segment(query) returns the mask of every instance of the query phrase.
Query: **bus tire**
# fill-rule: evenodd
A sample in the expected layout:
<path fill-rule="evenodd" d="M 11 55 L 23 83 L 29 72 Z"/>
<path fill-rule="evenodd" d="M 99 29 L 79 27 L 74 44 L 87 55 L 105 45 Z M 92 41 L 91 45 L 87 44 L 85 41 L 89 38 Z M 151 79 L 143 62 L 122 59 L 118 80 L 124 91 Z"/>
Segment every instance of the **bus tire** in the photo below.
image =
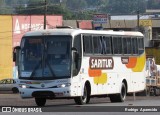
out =
<path fill-rule="evenodd" d="M 121 90 L 122 91 L 118 94 L 112 94 L 109 96 L 112 103 L 113 102 L 124 102 L 124 101 L 126 97 L 127 92 L 126 87 L 124 83 L 122 83 Z"/>
<path fill-rule="evenodd" d="M 35 103 L 36 101 L 37 106 L 42 106 L 40 107 L 45 106 L 46 100 L 46 98 L 35 98 Z"/>
<path fill-rule="evenodd" d="M 88 89 L 86 85 L 85 85 L 84 89 L 83 96 L 75 97 L 74 100 L 76 104 L 81 105 L 89 103 L 90 99 L 89 89 Z"/>
<path fill-rule="evenodd" d="M 12 87 L 12 92 L 14 93 L 18 93 L 19 92 L 18 88 L 14 87 L 13 89 Z"/>

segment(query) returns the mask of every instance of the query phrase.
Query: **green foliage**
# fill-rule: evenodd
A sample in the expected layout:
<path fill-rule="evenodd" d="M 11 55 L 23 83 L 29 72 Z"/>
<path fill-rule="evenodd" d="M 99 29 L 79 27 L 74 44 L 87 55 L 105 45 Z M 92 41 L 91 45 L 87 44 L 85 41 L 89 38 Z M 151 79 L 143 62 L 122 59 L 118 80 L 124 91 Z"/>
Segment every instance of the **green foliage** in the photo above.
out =
<path fill-rule="evenodd" d="M 47 14 L 50 14 L 63 15 L 64 19 L 92 19 L 92 15 L 96 13 L 102 13 L 114 15 L 115 14 L 119 14 L 117 15 L 124 14 L 135 14 L 139 9 L 140 13 L 144 13 L 147 8 L 151 8 L 153 9 L 160 8 L 160 0 L 46 0 L 48 4 L 47 5 Z M 39 14 L 43 15 L 45 11 L 44 8 L 45 10 L 45 0 L 0 0 L 0 14 L 30 14 L 28 15 L 35 14 Z M 25 5 L 26 3 L 27 5 L 27 6 Z"/>
<path fill-rule="evenodd" d="M 107 12 L 113 14 L 130 14 L 134 13 L 139 10 L 141 13 L 144 13 L 146 9 L 146 1 L 144 0 L 122 0 L 124 1 L 120 0 L 109 0 L 108 3 L 108 5 L 106 7 Z"/>
<path fill-rule="evenodd" d="M 149 9 L 160 9 L 160 0 L 148 0 L 147 7 Z"/>
<path fill-rule="evenodd" d="M 0 14 L 11 14 L 12 13 L 12 9 L 6 4 L 4 0 L 0 0 Z"/>

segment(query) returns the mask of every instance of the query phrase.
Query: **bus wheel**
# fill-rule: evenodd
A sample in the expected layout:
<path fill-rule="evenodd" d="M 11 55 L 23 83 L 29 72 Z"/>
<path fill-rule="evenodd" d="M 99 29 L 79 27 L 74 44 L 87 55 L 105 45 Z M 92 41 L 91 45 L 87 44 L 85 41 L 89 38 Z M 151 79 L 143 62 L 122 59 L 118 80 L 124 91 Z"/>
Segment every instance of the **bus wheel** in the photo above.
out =
<path fill-rule="evenodd" d="M 75 97 L 74 99 L 76 104 L 82 105 L 88 103 L 89 103 L 90 99 L 90 95 L 88 90 L 86 86 L 84 88 L 83 96 Z"/>
<path fill-rule="evenodd" d="M 120 94 L 113 94 L 109 96 L 112 103 L 113 102 L 124 102 L 124 101 L 126 97 L 127 92 L 126 91 L 126 87 L 124 83 L 122 83 L 121 90 Z"/>
<path fill-rule="evenodd" d="M 45 106 L 46 100 L 45 98 L 35 98 L 35 103 L 36 101 L 37 106 Z"/>

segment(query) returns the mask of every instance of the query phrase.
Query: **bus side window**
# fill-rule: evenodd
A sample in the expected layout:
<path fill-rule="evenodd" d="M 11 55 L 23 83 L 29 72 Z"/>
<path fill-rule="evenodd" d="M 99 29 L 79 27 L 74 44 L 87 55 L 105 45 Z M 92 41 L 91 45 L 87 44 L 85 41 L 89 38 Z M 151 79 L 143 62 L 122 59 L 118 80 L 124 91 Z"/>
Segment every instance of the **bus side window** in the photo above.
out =
<path fill-rule="evenodd" d="M 99 36 L 93 36 L 93 44 L 94 54 L 102 54 L 104 52 L 102 51 L 103 49 L 102 39 L 101 41 L 102 38 Z"/>
<path fill-rule="evenodd" d="M 113 48 L 114 54 L 122 54 L 122 38 L 120 37 L 113 37 Z"/>
<path fill-rule="evenodd" d="M 111 46 L 112 48 L 111 43 L 111 37 L 104 37 L 105 46 L 106 48 L 105 47 L 106 51 L 106 54 L 111 54 L 112 53 L 111 50 Z"/>
<path fill-rule="evenodd" d="M 81 35 L 76 35 L 78 36 L 75 36 L 73 48 L 74 46 L 77 50 L 79 55 L 78 59 L 79 57 L 78 61 L 78 65 L 77 72 L 78 73 L 81 67 L 81 59 L 82 53 L 81 40 Z"/>
<path fill-rule="evenodd" d="M 127 38 L 123 38 L 123 53 L 126 54 L 127 54 Z"/>
<path fill-rule="evenodd" d="M 138 38 L 138 50 L 139 54 L 142 54 L 144 51 L 144 42 L 143 38 Z"/>
<path fill-rule="evenodd" d="M 85 54 L 89 54 L 93 53 L 93 49 L 92 51 L 93 48 L 92 43 L 92 36 L 90 35 L 91 36 L 87 35 L 89 36 L 83 36 L 83 50 Z"/>
<path fill-rule="evenodd" d="M 77 50 L 79 54 L 80 57 L 82 54 L 81 39 L 81 35 L 77 35 L 74 40 L 74 45 L 73 45 Z"/>
<path fill-rule="evenodd" d="M 132 47 L 131 44 L 132 46 L 131 42 L 131 38 L 127 38 L 127 54 L 132 54 Z"/>
<path fill-rule="evenodd" d="M 130 54 L 131 56 L 132 52 L 132 49 L 131 38 L 127 37 L 129 38 L 123 38 L 123 50 L 124 54 Z"/>
<path fill-rule="evenodd" d="M 138 54 L 138 43 L 137 38 L 132 38 L 132 53 L 134 54 Z"/>

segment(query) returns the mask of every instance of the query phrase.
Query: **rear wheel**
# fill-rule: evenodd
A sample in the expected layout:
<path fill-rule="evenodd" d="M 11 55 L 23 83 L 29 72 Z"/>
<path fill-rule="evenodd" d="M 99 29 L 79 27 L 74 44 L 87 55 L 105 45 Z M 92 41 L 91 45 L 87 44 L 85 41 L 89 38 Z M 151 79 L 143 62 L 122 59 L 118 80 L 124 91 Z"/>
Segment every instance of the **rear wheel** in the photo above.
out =
<path fill-rule="evenodd" d="M 83 96 L 75 97 L 74 99 L 76 104 L 82 105 L 88 103 L 89 103 L 90 99 L 90 96 L 89 91 L 85 85 L 84 89 Z"/>
<path fill-rule="evenodd" d="M 46 98 L 35 98 L 35 103 L 36 101 L 37 106 L 45 106 L 46 100 Z"/>
<path fill-rule="evenodd" d="M 109 96 L 112 103 L 113 102 L 124 102 L 124 101 L 126 97 L 127 91 L 126 92 L 126 87 L 124 83 L 122 83 L 121 90 L 122 91 L 118 94 L 113 94 Z"/>

